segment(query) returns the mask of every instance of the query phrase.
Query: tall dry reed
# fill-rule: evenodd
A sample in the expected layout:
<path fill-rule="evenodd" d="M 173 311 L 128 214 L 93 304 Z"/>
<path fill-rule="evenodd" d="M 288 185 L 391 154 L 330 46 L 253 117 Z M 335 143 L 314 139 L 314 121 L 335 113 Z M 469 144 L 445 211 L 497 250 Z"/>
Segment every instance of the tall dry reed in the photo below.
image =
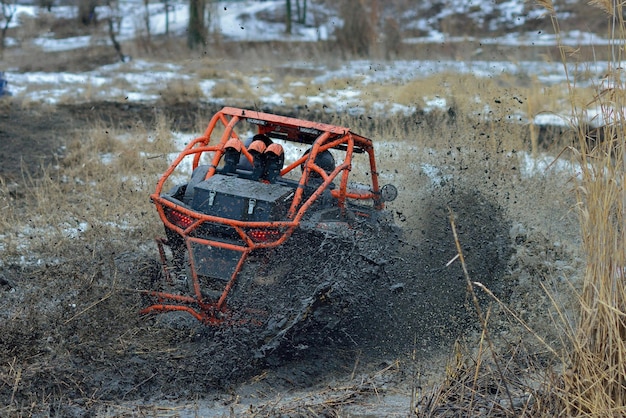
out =
<path fill-rule="evenodd" d="M 586 261 L 586 268 L 579 298 L 579 317 L 576 329 L 571 336 L 571 349 L 565 357 L 566 370 L 563 376 L 563 390 L 557 393 L 562 405 L 559 414 L 570 416 L 624 416 L 626 412 L 626 297 L 625 280 L 626 252 L 624 226 L 626 213 L 625 166 L 624 154 L 626 133 L 624 108 L 626 100 L 621 64 L 623 57 L 622 45 L 626 35 L 622 3 L 607 0 L 591 1 L 589 6 L 601 8 L 607 16 L 608 57 L 606 72 L 596 86 L 597 93 L 594 99 L 582 108 L 578 103 L 576 81 L 568 71 L 568 65 L 575 57 L 567 47 L 560 45 L 561 56 L 567 76 L 574 124 L 577 128 L 578 140 L 574 150 L 580 166 L 577 188 L 581 235 Z M 539 2 L 549 13 L 558 37 L 560 34 L 555 9 L 550 0 Z M 602 125 L 593 131 L 587 127 L 591 124 Z M 598 109 L 599 117 L 591 116 Z"/>

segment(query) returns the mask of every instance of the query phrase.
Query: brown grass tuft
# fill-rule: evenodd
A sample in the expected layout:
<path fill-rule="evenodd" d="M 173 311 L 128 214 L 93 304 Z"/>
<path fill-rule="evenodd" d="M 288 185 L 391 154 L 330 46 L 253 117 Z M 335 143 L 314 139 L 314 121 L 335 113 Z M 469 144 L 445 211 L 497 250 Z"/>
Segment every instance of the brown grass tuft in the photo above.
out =
<path fill-rule="evenodd" d="M 182 80 L 176 80 L 169 82 L 164 90 L 160 92 L 160 99 L 164 104 L 169 105 L 189 102 L 201 100 L 204 96 L 203 92 L 198 84 L 195 80 Z"/>

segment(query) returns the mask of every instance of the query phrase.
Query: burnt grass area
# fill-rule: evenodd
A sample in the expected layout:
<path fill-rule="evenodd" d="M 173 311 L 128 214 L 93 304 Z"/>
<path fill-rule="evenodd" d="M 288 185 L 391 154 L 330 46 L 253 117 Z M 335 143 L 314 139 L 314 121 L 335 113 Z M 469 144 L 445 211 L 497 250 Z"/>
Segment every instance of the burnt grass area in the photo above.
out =
<path fill-rule="evenodd" d="M 238 384 L 264 374 L 266 383 L 276 388 L 310 387 L 336 375 L 351 374 L 357 356 L 373 368 L 398 358 L 425 357 L 437 350 L 448 349 L 460 335 L 474 331 L 478 325 L 467 291 L 467 280 L 458 262 L 444 267 L 457 253 L 450 223 L 451 212 L 457 220 L 457 229 L 472 280 L 481 282 L 506 301 L 512 286 L 499 280 L 506 275 L 513 249 L 510 235 L 511 223 L 504 208 L 477 190 L 443 185 L 422 193 L 412 209 L 413 223 L 410 235 L 395 231 L 373 231 L 370 237 L 339 241 L 316 237 L 302 237 L 273 255 L 273 267 L 247 270 L 232 297 L 233 310 L 261 312 L 261 320 L 245 313 L 235 325 L 227 327 L 206 327 L 185 314 L 174 313 L 144 317 L 137 313 L 150 302 L 138 289 L 154 288 L 163 277 L 155 245 L 145 245 L 148 240 L 139 232 L 130 243 L 127 237 L 103 236 L 85 243 L 80 238 L 60 248 L 50 245 L 50 252 L 58 262 L 26 266 L 4 262 L 0 267 L 0 393 L 6 412 L 45 413 L 54 416 L 80 416 L 101 404 L 134 401 L 195 399 L 230 390 Z M 93 103 L 42 109 L 19 109 L 8 105 L 0 118 L 0 177 L 19 184 L 25 171 L 35 177 L 42 166 L 63 158 L 62 144 L 76 130 L 99 119 L 119 127 L 154 123 L 155 106 Z M 213 109 L 182 105 L 156 109 L 174 121 L 174 129 L 191 130 L 197 114 L 210 114 Z"/>

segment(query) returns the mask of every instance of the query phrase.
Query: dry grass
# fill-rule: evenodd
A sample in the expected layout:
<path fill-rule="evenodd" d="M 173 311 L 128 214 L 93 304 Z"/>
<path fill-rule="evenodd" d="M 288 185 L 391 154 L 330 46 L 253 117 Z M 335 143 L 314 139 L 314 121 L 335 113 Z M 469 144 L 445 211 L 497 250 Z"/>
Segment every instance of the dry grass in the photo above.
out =
<path fill-rule="evenodd" d="M 153 138 L 149 138 L 143 130 L 121 134 L 103 126 L 97 126 L 80 134 L 68 143 L 65 157 L 58 166 L 44 167 L 42 177 L 32 178 L 25 172 L 22 186 L 14 190 L 11 185 L 3 183 L 0 189 L 5 208 L 2 224 L 5 238 L 11 243 L 4 250 L 5 261 L 23 254 L 25 248 L 35 253 L 45 254 L 49 252 L 47 246 L 53 241 L 58 250 L 81 234 L 94 235 L 93 239 L 99 239 L 98 235 L 106 230 L 115 231 L 116 235 L 149 234 L 153 211 L 147 196 L 151 193 L 156 180 L 166 167 L 165 153 L 171 151 L 167 134 L 163 133 L 163 120 Z M 16 205 L 15 193 L 23 194 Z M 156 227 L 152 232 L 156 234 Z"/>
<path fill-rule="evenodd" d="M 530 391 L 533 386 L 523 381 L 521 389 L 526 395 L 517 410 L 502 408 L 512 402 L 495 402 L 484 394 L 510 391 L 510 386 L 518 382 L 516 378 L 503 372 L 502 363 L 511 364 L 514 359 L 510 354 L 483 349 L 491 344 L 487 323 L 478 311 L 483 333 L 477 348 L 478 355 L 463 354 L 465 361 L 454 364 L 446 382 L 431 393 L 418 412 L 419 416 L 588 416 L 593 417 L 624 416 L 626 412 L 626 308 L 625 266 L 626 262 L 626 234 L 624 226 L 626 221 L 626 170 L 625 149 L 626 127 L 623 110 L 626 103 L 625 87 L 620 63 L 623 59 L 621 45 L 626 36 L 626 27 L 623 17 L 622 5 L 606 1 L 597 1 L 590 4 L 606 13 L 611 41 L 606 55 L 612 57 L 601 84 L 592 89 L 578 89 L 578 81 L 594 78 L 584 71 L 569 75 L 567 95 L 549 93 L 550 107 L 563 109 L 563 100 L 567 99 L 573 115 L 572 125 L 578 128 L 578 140 L 572 154 L 580 168 L 579 176 L 575 181 L 582 245 L 586 260 L 582 285 L 574 285 L 577 319 L 573 324 L 568 314 L 572 307 L 560 305 L 557 296 L 544 289 L 552 300 L 557 328 L 561 334 L 562 349 L 551 358 L 561 362 L 560 370 L 544 376 L 541 391 Z M 601 140 L 590 141 L 585 128 L 594 109 L 600 109 L 602 119 L 610 122 L 601 129 Z M 538 100 L 542 88 L 534 84 L 529 95 L 529 114 L 541 112 L 546 102 Z M 560 31 L 552 2 L 539 2 L 552 16 L 556 33 Z M 564 65 L 577 58 L 568 47 L 561 47 Z M 481 359 L 486 350 L 492 358 L 491 367 L 486 367 Z M 496 388 L 485 392 L 484 381 L 496 383 Z M 534 372 L 546 371 L 542 366 L 532 365 Z M 557 345 L 542 342 L 546 349 L 552 350 Z M 509 311 L 518 322 L 524 321 Z M 467 359 L 472 359 L 471 366 L 466 366 Z M 473 288 L 468 277 L 468 288 Z"/>
<path fill-rule="evenodd" d="M 570 336 L 573 350 L 567 361 L 569 368 L 565 376 L 565 391 L 563 395 L 568 413 L 574 415 L 599 416 L 620 416 L 626 413 L 626 324 L 624 320 L 626 313 L 626 295 L 624 267 L 626 263 L 624 232 L 626 201 L 624 161 L 624 121 L 621 115 L 616 120 L 618 125 L 610 130 L 617 138 L 590 150 L 583 134 L 580 139 L 580 157 L 583 169 L 579 189 L 580 218 L 582 238 L 587 261 L 583 288 L 579 298 L 580 316 L 575 334 Z M 619 109 L 625 104 L 622 96 L 614 102 Z M 623 93 L 623 86 L 617 86 L 619 90 Z M 613 103 L 606 105 L 613 108 Z"/>
<path fill-rule="evenodd" d="M 192 80 L 178 79 L 179 80 L 170 81 L 167 85 L 165 89 L 160 92 L 160 101 L 166 105 L 170 105 L 178 103 L 184 103 L 202 100 L 204 99 L 204 95 L 196 80 Z"/>
<path fill-rule="evenodd" d="M 491 357 L 484 337 L 479 343 L 477 355 L 466 351 L 461 343 L 456 344 L 454 354 L 447 367 L 444 381 L 433 387 L 416 400 L 415 415 L 422 417 L 450 417 L 465 416 L 498 417 L 526 417 L 545 416 L 546 408 L 541 402 L 542 397 L 541 376 L 530 376 L 525 368 L 540 368 L 535 359 L 521 347 L 512 347 L 510 352 L 498 354 L 498 358 L 505 361 L 503 365 L 496 364 Z"/>
<path fill-rule="evenodd" d="M 578 140 L 573 153 L 580 168 L 580 175 L 576 182 L 582 245 L 587 260 L 581 288 L 576 299 L 578 318 L 573 327 L 563 311 L 569 308 L 559 306 L 554 302 L 560 318 L 565 348 L 561 356 L 563 373 L 554 373 L 550 391 L 543 394 L 542 400 L 547 409 L 542 410 L 542 415 L 603 417 L 610 416 L 623 416 L 626 412 L 626 297 L 625 275 L 626 251 L 625 237 L 626 191 L 624 187 L 626 162 L 624 158 L 626 130 L 623 108 L 626 103 L 621 69 L 619 67 L 622 57 L 621 40 L 625 39 L 626 29 L 621 6 L 607 1 L 591 3 L 609 15 L 608 24 L 611 36 L 609 69 L 601 85 L 595 87 L 595 97 L 591 100 L 585 97 L 588 93 L 577 88 L 573 76 L 569 80 L 568 98 L 574 115 L 573 124 L 579 127 Z M 602 118 L 609 122 L 602 130 L 602 140 L 590 142 L 585 127 L 592 109 L 600 109 Z M 552 16 L 555 29 L 559 34 L 559 27 L 551 1 L 541 3 Z M 574 56 L 567 54 L 567 48 L 561 48 L 564 65 Z"/>

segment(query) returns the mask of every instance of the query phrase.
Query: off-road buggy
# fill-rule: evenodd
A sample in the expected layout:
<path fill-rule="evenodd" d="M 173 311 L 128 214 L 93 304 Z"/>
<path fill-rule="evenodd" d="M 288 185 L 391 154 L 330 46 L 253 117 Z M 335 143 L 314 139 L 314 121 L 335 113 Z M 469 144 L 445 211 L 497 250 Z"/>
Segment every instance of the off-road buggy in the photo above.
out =
<path fill-rule="evenodd" d="M 165 227 L 166 237 L 157 240 L 165 277 L 158 290 L 145 292 L 158 300 L 141 311 L 145 313 L 185 311 L 206 324 L 238 323 L 244 321 L 272 323 L 274 331 L 284 331 L 307 316 L 331 294 L 337 277 L 356 277 L 366 285 L 365 275 L 383 265 L 398 237 L 391 213 L 384 209 L 384 202 L 395 199 L 398 190 L 392 185 L 380 186 L 372 141 L 343 127 L 226 106 L 213 116 L 204 134 L 190 142 L 161 177 L 151 198 Z"/>

